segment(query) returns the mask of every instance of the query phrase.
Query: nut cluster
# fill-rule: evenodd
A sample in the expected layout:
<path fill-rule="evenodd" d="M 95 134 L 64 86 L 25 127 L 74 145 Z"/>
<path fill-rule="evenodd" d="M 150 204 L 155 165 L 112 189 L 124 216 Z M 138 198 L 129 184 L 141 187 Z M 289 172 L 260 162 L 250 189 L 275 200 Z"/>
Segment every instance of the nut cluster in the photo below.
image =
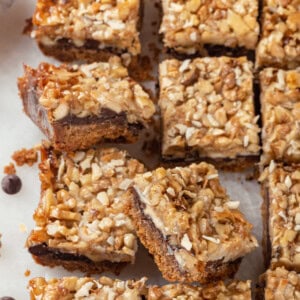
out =
<path fill-rule="evenodd" d="M 257 124 L 258 117 L 255 118 L 252 82 L 252 64 L 245 57 L 237 58 L 222 57 L 216 58 L 207 57 L 184 61 L 174 60 L 166 60 L 160 64 L 160 97 L 159 104 L 162 112 L 163 124 L 163 146 L 162 151 L 164 157 L 183 158 L 188 154 L 194 152 L 201 156 L 216 158 L 235 158 L 239 155 L 257 155 L 260 149 L 258 136 L 259 128 Z"/>
<path fill-rule="evenodd" d="M 120 53 L 124 51 L 128 52 L 133 55 L 139 54 L 141 50 L 138 29 L 140 4 L 140 0 L 104 0 L 100 1 L 88 0 L 48 1 L 42 0 L 38 0 L 33 18 L 33 23 L 36 27 L 32 34 L 39 42 L 47 46 L 53 46 L 61 39 L 69 39 L 78 47 L 84 46 L 88 40 L 98 41 L 100 49 L 108 47 L 117 49 Z"/>
<path fill-rule="evenodd" d="M 51 151 L 48 158 L 44 160 L 41 166 L 42 196 L 38 207 L 34 215 L 36 227 L 29 237 L 27 244 L 31 246 L 35 244 L 46 243 L 50 247 L 67 252 L 74 252 L 84 255 L 94 261 L 108 260 L 113 261 L 133 261 L 137 247 L 136 238 L 131 220 L 124 213 L 125 201 L 122 196 L 132 182 L 134 175 L 144 172 L 144 166 L 136 160 L 129 158 L 126 152 L 111 148 L 112 149 L 93 150 L 73 152 L 66 154 L 61 154 Z"/>
<path fill-rule="evenodd" d="M 150 217 L 156 227 L 168 242 L 170 255 L 174 255 L 179 265 L 193 274 L 197 272 L 196 267 L 199 262 L 215 261 L 221 259 L 225 262 L 234 260 L 253 250 L 257 245 L 256 239 L 250 233 L 252 226 L 244 219 L 242 214 L 237 209 L 239 205 L 239 201 L 231 201 L 220 184 L 217 171 L 212 165 L 205 163 L 193 164 L 188 167 L 177 167 L 173 169 L 160 168 L 135 177 L 133 186 L 145 208 L 144 214 Z"/>
<path fill-rule="evenodd" d="M 269 163 L 272 159 L 289 163 L 300 161 L 300 136 L 299 132 L 300 108 L 300 95 L 299 91 L 300 85 L 300 69 L 293 70 L 289 71 L 279 70 L 271 68 L 267 68 L 260 73 L 261 93 L 261 101 L 263 124 L 263 130 L 262 134 L 263 144 L 263 151 L 262 162 L 265 164 Z"/>
<path fill-rule="evenodd" d="M 230 299 L 251 300 L 251 288 L 250 281 L 234 281 L 226 285 L 222 281 L 216 282 L 212 285 L 210 285 L 203 287 L 198 287 L 181 284 L 169 284 L 161 287 L 155 286 L 150 287 L 147 300 L 154 300 L 177 299 L 186 299 L 188 294 L 189 299 Z"/>
<path fill-rule="evenodd" d="M 276 295 L 276 299 L 300 299 L 300 275 L 293 271 L 288 271 L 283 268 L 277 268 L 274 270 L 268 270 L 265 275 L 266 288 L 265 289 L 265 299 L 270 300 L 274 299 L 274 295 Z"/>
<path fill-rule="evenodd" d="M 202 0 L 163 0 L 162 3 L 164 13 L 160 33 L 164 33 L 164 42 L 166 47 L 173 48 L 178 52 L 188 54 L 192 54 L 200 50 L 204 44 L 223 45 L 230 47 L 244 47 L 250 49 L 254 49 L 257 42 L 259 31 L 259 26 L 257 21 L 258 13 L 258 1 L 246 0 L 247 1 L 240 0 L 236 1 Z"/>
<path fill-rule="evenodd" d="M 47 281 L 41 277 L 30 280 L 29 284 L 29 288 L 31 299 L 73 299 L 77 300 L 84 299 L 109 299 L 113 300 L 122 299 L 129 299 L 136 300 L 141 299 L 140 297 L 145 294 L 145 284 L 146 278 L 143 278 L 138 281 L 129 280 L 123 281 L 116 279 L 114 280 L 107 277 L 102 277 L 98 280 L 92 278 L 82 277 L 84 278 L 70 277 L 66 277 L 59 279 L 54 278 Z"/>
<path fill-rule="evenodd" d="M 264 172 L 261 177 L 261 179 L 264 183 L 264 187 L 267 189 L 269 201 L 269 236 L 272 249 L 272 257 L 271 262 L 273 266 L 286 266 L 284 267 L 300 271 L 300 188 L 300 173 L 299 166 L 283 166 L 272 163 Z"/>
<path fill-rule="evenodd" d="M 58 121 L 70 115 L 80 118 L 99 115 L 103 108 L 109 109 L 118 114 L 125 113 L 129 123 L 135 123 L 139 122 L 144 124 L 151 118 L 155 111 L 154 105 L 148 94 L 143 90 L 141 86 L 131 79 L 128 75 L 128 71 L 121 63 L 120 57 L 113 57 L 107 62 L 102 62 L 85 65 L 69 67 L 65 65 L 58 67 L 45 63 L 40 64 L 36 71 L 26 66 L 26 73 L 30 72 L 34 72 L 37 79 L 37 94 L 40 95 L 39 102 L 43 107 L 47 109 L 50 120 Z"/>
<path fill-rule="evenodd" d="M 265 0 L 262 16 L 262 36 L 257 48 L 257 55 L 256 60 L 258 67 L 271 66 L 276 67 L 293 69 L 300 65 L 300 54 L 299 37 L 300 21 L 299 0 Z"/>

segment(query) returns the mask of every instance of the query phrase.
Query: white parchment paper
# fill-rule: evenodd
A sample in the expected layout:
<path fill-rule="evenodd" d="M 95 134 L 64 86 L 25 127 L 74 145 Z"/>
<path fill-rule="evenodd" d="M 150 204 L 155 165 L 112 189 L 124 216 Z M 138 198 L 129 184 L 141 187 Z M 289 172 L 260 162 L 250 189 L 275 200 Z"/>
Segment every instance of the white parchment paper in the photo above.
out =
<path fill-rule="evenodd" d="M 42 61 L 57 62 L 42 55 L 33 40 L 23 35 L 22 32 L 26 19 L 30 17 L 34 9 L 34 0 L 0 0 L 0 151 L 0 170 L 9 163 L 11 154 L 16 150 L 25 147 L 29 148 L 40 142 L 43 136 L 39 130 L 25 115 L 22 111 L 21 102 L 19 98 L 16 83 L 17 77 L 22 76 L 22 63 L 35 67 Z M 38 276 L 57 277 L 75 275 L 84 275 L 78 272 L 71 273 L 59 267 L 53 269 L 35 264 L 30 255 L 24 247 L 27 236 L 34 225 L 32 215 L 39 199 L 39 183 L 37 166 L 17 168 L 17 173 L 22 179 L 23 186 L 21 192 L 13 196 L 6 195 L 0 188 L 0 233 L 2 233 L 2 247 L 0 251 L 0 296 L 10 296 L 20 300 L 29 298 L 26 288 L 30 278 Z M 227 189 L 232 198 L 241 202 L 240 209 L 253 224 L 253 231 L 258 240 L 261 241 L 262 229 L 260 207 L 262 201 L 258 184 L 254 181 L 246 181 L 246 173 L 221 173 L 221 181 Z M 147 251 L 141 245 L 137 255 L 136 263 L 126 268 L 119 277 L 123 279 L 147 276 L 150 283 L 164 283 L 160 273 Z M 153 0 L 145 0 L 145 7 L 143 28 L 141 36 L 143 43 L 143 53 L 151 53 L 151 43 L 158 43 L 159 12 Z M 244 258 L 236 278 L 242 279 L 251 279 L 255 282 L 263 269 L 262 251 L 261 247 Z M 142 158 L 146 158 L 139 151 L 140 145 L 129 146 L 131 152 Z M 23 275 L 27 270 L 31 271 L 29 276 Z M 149 84 L 154 86 L 154 82 Z"/>

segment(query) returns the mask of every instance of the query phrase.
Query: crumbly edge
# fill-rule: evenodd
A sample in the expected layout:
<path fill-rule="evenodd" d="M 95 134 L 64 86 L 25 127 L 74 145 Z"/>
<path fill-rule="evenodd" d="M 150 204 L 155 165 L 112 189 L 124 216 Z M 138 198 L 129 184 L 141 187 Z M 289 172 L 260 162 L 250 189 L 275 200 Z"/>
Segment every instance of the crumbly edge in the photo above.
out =
<path fill-rule="evenodd" d="M 260 74 L 260 78 L 261 94 L 260 98 L 263 127 L 262 132 L 263 154 L 261 158 L 261 164 L 266 165 L 272 160 L 288 163 L 288 164 L 300 162 L 300 141 L 298 137 L 298 128 L 297 121 L 300 117 L 300 94 L 299 90 L 300 86 L 300 69 L 288 71 L 272 68 L 265 68 Z"/>
<path fill-rule="evenodd" d="M 127 193 L 130 203 L 127 208 L 127 212 L 132 218 L 138 236 L 143 244 L 154 257 L 154 259 L 164 278 L 170 281 L 189 282 L 193 282 L 197 281 L 203 283 L 207 283 L 226 277 L 233 277 L 238 269 L 241 259 L 238 259 L 232 262 L 224 263 L 218 261 L 214 262 L 208 262 L 205 266 L 204 262 L 201 267 L 202 271 L 199 271 L 198 276 L 194 277 L 186 271 L 181 271 L 174 255 L 170 255 L 168 251 L 168 243 L 163 239 L 163 235 L 156 227 L 151 219 L 144 214 L 138 195 L 134 188 L 131 188 Z"/>
<path fill-rule="evenodd" d="M 259 25 L 257 21 L 258 11 L 258 3 L 248 1 L 250 6 L 254 9 L 251 15 L 249 12 L 249 7 L 245 9 L 242 3 L 237 3 L 236 7 L 223 7 L 215 10 L 214 14 L 210 14 L 209 10 L 216 2 L 201 5 L 201 1 L 197 0 L 191 1 L 181 5 L 168 0 L 163 0 L 163 18 L 160 30 L 160 33 L 164 34 L 164 43 L 166 47 L 173 49 L 179 53 L 191 55 L 197 52 L 202 52 L 204 44 L 221 45 L 233 48 L 238 46 L 250 49 L 254 49 L 258 39 L 259 29 Z M 206 15 L 208 18 L 202 20 Z M 216 18 L 215 22 L 211 19 Z M 226 6 L 223 2 L 221 5 Z M 186 20 L 184 24 L 182 20 Z M 226 13 L 226 16 L 222 15 Z"/>
<path fill-rule="evenodd" d="M 204 159 L 209 158 L 213 160 L 217 158 L 235 159 L 241 156 L 258 156 L 260 151 L 257 120 L 254 109 L 254 96 L 252 82 L 251 64 L 245 57 L 236 59 L 225 57 L 217 58 L 204 58 L 180 61 L 174 59 L 166 60 L 160 64 L 160 96 L 159 105 L 161 109 L 163 121 L 162 155 L 164 159 L 173 160 L 183 160 L 196 157 Z M 215 93 L 216 74 L 225 72 L 224 85 L 219 92 Z M 246 83 L 235 82 L 235 69 L 239 69 L 246 78 Z M 207 80 L 203 75 L 212 63 L 219 66 L 219 70 L 211 69 L 211 75 Z M 192 98 L 193 93 L 206 100 L 200 102 Z M 239 134 L 237 125 L 233 126 L 233 122 L 239 126 L 245 131 L 243 135 Z M 240 94 L 244 101 L 232 101 Z M 220 99 L 225 99 L 224 103 L 220 104 Z M 241 68 L 248 68 L 242 72 Z M 230 66 L 237 64 L 236 68 Z M 243 117 L 240 112 L 244 111 Z M 234 96 L 233 92 L 238 94 Z"/>

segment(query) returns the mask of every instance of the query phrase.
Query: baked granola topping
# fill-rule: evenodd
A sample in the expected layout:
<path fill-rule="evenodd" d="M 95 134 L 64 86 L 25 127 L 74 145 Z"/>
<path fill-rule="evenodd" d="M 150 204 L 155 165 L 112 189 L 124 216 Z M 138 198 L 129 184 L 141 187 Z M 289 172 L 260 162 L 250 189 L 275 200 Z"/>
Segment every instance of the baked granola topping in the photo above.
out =
<path fill-rule="evenodd" d="M 300 39 L 300 4 L 298 0 L 265 0 L 262 15 L 262 36 L 257 48 L 256 57 L 257 67 L 267 67 L 265 66 L 293 69 L 300 65 L 300 47 L 299 43 Z"/>
<path fill-rule="evenodd" d="M 272 253 L 271 254 L 271 267 L 283 266 L 292 270 L 300 271 L 300 200 L 299 196 L 300 190 L 300 165 L 284 166 L 278 164 L 271 168 L 267 167 L 262 174 L 260 179 L 263 183 L 263 186 L 267 191 L 269 205 L 268 209 L 269 211 L 268 230 Z"/>
<path fill-rule="evenodd" d="M 76 65 L 72 66 L 62 65 L 58 67 L 42 62 L 36 70 L 26 66 L 25 73 L 33 73 L 37 81 L 37 93 L 39 96 L 39 104 L 43 106 L 47 111 L 48 117 L 50 121 L 57 121 L 62 120 L 70 115 L 80 118 L 84 118 L 99 115 L 102 109 L 109 109 L 118 114 L 122 113 L 126 113 L 126 117 L 129 123 L 141 123 L 145 125 L 155 112 L 155 107 L 148 94 L 144 91 L 142 87 L 129 77 L 127 69 L 122 64 L 120 58 L 116 57 L 112 57 L 108 62 L 101 62 L 78 66 Z"/>
<path fill-rule="evenodd" d="M 134 180 L 133 187 L 143 207 L 143 214 L 150 219 L 168 244 L 168 255 L 173 255 L 182 271 L 188 272 L 195 276 L 199 276 L 199 269 L 205 264 L 211 261 L 220 261 L 224 263 L 233 261 L 252 251 L 258 245 L 255 237 L 251 235 L 252 225 L 245 220 L 243 216 L 237 209 L 239 203 L 231 201 L 225 190 L 220 184 L 217 171 L 212 165 L 205 163 L 193 164 L 188 167 L 178 167 L 171 169 L 159 168 L 151 172 L 137 175 Z"/>
<path fill-rule="evenodd" d="M 180 0 L 162 0 L 163 12 L 163 18 L 160 30 L 164 35 L 164 43 L 166 47 L 175 49 L 178 53 L 193 54 L 201 50 L 204 44 L 221 45 L 228 47 L 244 47 L 248 49 L 255 49 L 259 32 L 259 26 L 257 21 L 258 13 L 258 1 L 244 0 L 233 1 L 202 0 L 190 0 L 186 1 Z"/>
<path fill-rule="evenodd" d="M 182 284 L 171 284 L 165 285 L 161 287 L 155 286 L 150 286 L 148 294 L 148 300 L 176 300 L 187 299 L 191 300 L 202 299 L 230 299 L 251 300 L 251 285 L 250 281 L 233 281 L 226 285 L 222 282 L 216 282 L 210 285 L 202 287 L 198 287 Z"/>
<path fill-rule="evenodd" d="M 300 69 L 287 71 L 271 68 L 267 68 L 260 73 L 261 97 L 261 104 L 263 127 L 262 133 L 263 149 L 262 163 L 267 165 L 271 160 L 282 161 L 288 163 L 300 161 L 300 143 L 299 128 L 300 108 Z"/>
<path fill-rule="evenodd" d="M 108 48 L 115 48 L 121 53 L 125 51 L 133 55 L 139 54 L 141 50 L 138 28 L 140 4 L 140 0 L 67 0 L 69 1 L 61 0 L 56 1 L 50 0 L 38 0 L 33 18 L 34 29 L 31 35 L 39 42 L 47 46 L 55 45 L 60 39 L 70 39 L 76 47 L 82 47 L 90 40 L 99 42 L 99 49 Z"/>
<path fill-rule="evenodd" d="M 64 299 L 69 300 L 73 299 L 77 300 L 82 299 L 88 299 L 101 300 L 105 299 L 114 300 L 126 299 L 135 300 L 139 300 L 143 299 L 142 296 L 146 294 L 146 288 L 145 284 L 146 278 L 143 278 L 137 281 L 131 280 L 123 281 L 116 279 L 114 280 L 107 277 L 103 277 L 96 279 L 85 277 L 81 278 L 73 277 L 64 277 L 60 279 L 52 278 L 54 279 L 47 280 L 41 277 L 33 278 L 29 283 L 29 289 L 30 295 L 33 300 L 42 299 Z"/>
<path fill-rule="evenodd" d="M 46 156 L 40 166 L 41 172 L 40 176 L 42 184 L 42 190 L 41 199 L 34 215 L 36 226 L 30 235 L 27 242 L 28 247 L 45 243 L 51 248 L 66 253 L 73 253 L 84 256 L 95 262 L 103 261 L 122 262 L 133 262 L 137 248 L 136 238 L 131 220 L 124 212 L 125 201 L 122 197 L 127 188 L 131 185 L 132 180 L 135 175 L 144 171 L 143 165 L 136 160 L 130 158 L 126 152 L 112 148 L 72 152 L 62 154 L 48 149 L 42 150 Z"/>
<path fill-rule="evenodd" d="M 300 299 L 300 275 L 293 271 L 288 271 L 283 268 L 277 268 L 274 270 L 268 270 L 264 275 L 265 284 L 266 286 L 264 295 L 266 300 L 281 300 Z"/>
<path fill-rule="evenodd" d="M 164 158 L 183 158 L 192 153 L 196 153 L 199 157 L 222 158 L 234 158 L 242 156 L 258 155 L 260 149 L 259 144 L 259 128 L 257 124 L 258 117 L 255 116 L 254 107 L 252 64 L 245 57 L 237 58 L 222 57 L 216 58 L 207 57 L 181 61 L 173 59 L 163 61 L 160 65 L 160 94 L 159 105 L 161 109 L 163 122 L 163 139 L 162 152 Z"/>

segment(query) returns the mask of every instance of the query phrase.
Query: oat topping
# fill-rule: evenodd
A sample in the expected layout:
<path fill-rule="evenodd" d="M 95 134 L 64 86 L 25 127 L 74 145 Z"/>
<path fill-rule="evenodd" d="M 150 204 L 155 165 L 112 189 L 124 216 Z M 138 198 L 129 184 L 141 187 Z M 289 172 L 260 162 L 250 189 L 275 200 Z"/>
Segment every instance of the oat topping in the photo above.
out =
<path fill-rule="evenodd" d="M 264 297 L 265 295 L 265 300 L 285 300 L 296 299 L 294 300 L 300 299 L 300 275 L 293 271 L 288 271 L 283 268 L 277 268 L 274 270 L 268 270 L 264 275 L 265 283 L 266 287 Z"/>
<path fill-rule="evenodd" d="M 115 300 L 127 299 L 134 300 L 139 300 L 143 299 L 142 296 L 146 294 L 146 289 L 145 284 L 146 278 L 143 278 L 137 281 L 131 280 L 123 281 L 116 279 L 114 280 L 107 277 L 102 277 L 98 280 L 86 277 L 82 278 L 72 277 L 66 277 L 59 279 L 54 278 L 49 280 L 40 277 L 30 280 L 28 289 L 29 288 L 31 299 L 36 300 L 56 299 L 77 300 L 83 299 L 104 300 L 104 299 Z"/>
<path fill-rule="evenodd" d="M 192 152 L 201 157 L 222 158 L 234 158 L 241 156 L 258 155 L 260 149 L 258 136 L 259 128 L 257 124 L 258 117 L 256 117 L 254 112 L 252 63 L 245 58 L 231 58 L 227 57 L 213 58 L 206 57 L 192 60 L 179 61 L 174 59 L 166 60 L 160 64 L 160 96 L 159 105 L 161 109 L 163 122 L 163 142 L 162 151 L 164 158 L 183 158 Z"/>
<path fill-rule="evenodd" d="M 193 164 L 188 167 L 177 167 L 173 169 L 160 168 L 135 177 L 133 186 L 144 206 L 143 211 L 146 216 L 150 217 L 155 226 L 167 241 L 169 246 L 170 255 L 174 255 L 180 267 L 194 274 L 198 272 L 197 267 L 198 263 L 221 260 L 225 262 L 233 261 L 251 251 L 257 246 L 257 241 L 251 234 L 252 227 L 235 207 L 229 207 L 225 204 L 230 203 L 230 199 L 220 184 L 217 171 L 212 165 L 205 163 Z M 223 209 L 215 211 L 217 207 Z"/>
<path fill-rule="evenodd" d="M 298 0 L 265 0 L 262 16 L 262 36 L 257 48 L 256 57 L 257 66 L 260 67 L 268 66 L 292 69 L 300 65 L 300 4 Z"/>
<path fill-rule="evenodd" d="M 125 191 L 125 187 L 129 186 L 132 179 L 138 173 L 144 172 L 144 166 L 136 160 L 130 158 L 126 152 L 112 148 L 105 149 L 81 151 L 62 154 L 44 148 L 44 152 L 50 151 L 44 158 L 41 166 L 42 196 L 34 217 L 36 225 L 27 242 L 28 247 L 46 242 L 49 247 L 65 252 L 81 254 L 96 262 L 107 260 L 115 262 L 126 261 L 133 262 L 137 247 L 136 238 L 131 220 L 124 213 L 125 202 L 122 197 Z"/>
<path fill-rule="evenodd" d="M 261 97 L 261 104 L 263 127 L 262 133 L 263 149 L 262 164 L 268 164 L 271 160 L 287 162 L 300 162 L 300 139 L 299 130 L 300 108 L 300 69 L 288 71 L 280 70 L 271 68 L 267 68 L 260 73 Z"/>
<path fill-rule="evenodd" d="M 37 93 L 40 95 L 39 102 L 48 112 L 48 116 L 50 120 L 61 120 L 69 115 L 73 115 L 79 118 L 83 118 L 91 116 L 97 116 L 104 108 L 109 109 L 118 114 L 125 112 L 129 123 L 135 123 L 140 122 L 144 124 L 151 118 L 155 111 L 155 107 L 148 94 L 144 91 L 142 87 L 129 77 L 127 69 L 121 64 L 120 58 L 116 57 L 112 57 L 108 62 L 92 63 L 92 64 L 70 67 L 66 65 L 62 65 L 59 67 L 45 63 L 40 64 L 37 70 L 26 67 L 26 72 L 32 72 L 36 73 L 37 81 Z"/>
<path fill-rule="evenodd" d="M 39 42 L 47 46 L 52 46 L 62 39 L 67 39 L 72 41 L 75 46 L 80 47 L 91 40 L 98 42 L 98 49 L 111 48 L 116 49 L 119 53 L 128 52 L 133 55 L 139 54 L 141 50 L 138 28 L 139 19 L 140 1 L 136 0 L 62 0 L 56 1 L 42 0 L 38 0 L 33 18 L 33 23 L 36 27 L 32 33 L 32 37 L 36 38 Z"/>
<path fill-rule="evenodd" d="M 163 12 L 163 18 L 160 33 L 164 33 L 164 42 L 166 47 L 173 48 L 178 52 L 188 54 L 193 54 L 201 49 L 204 44 L 221 45 L 229 47 L 244 47 L 250 49 L 254 49 L 257 42 L 259 31 L 259 26 L 257 21 L 258 11 L 258 1 L 246 0 L 231 1 L 207 0 L 190 0 L 186 1 L 180 0 L 162 0 Z"/>
<path fill-rule="evenodd" d="M 234 281 L 226 285 L 222 282 L 216 282 L 213 284 L 203 287 L 198 287 L 182 284 L 169 284 L 161 287 L 155 286 L 150 286 L 148 294 L 148 300 L 180 300 L 185 299 L 189 300 L 206 299 L 228 299 L 251 300 L 251 285 L 250 281 Z"/>
<path fill-rule="evenodd" d="M 260 180 L 264 183 L 264 187 L 266 190 L 269 203 L 269 218 L 268 222 L 269 230 L 269 237 L 272 249 L 271 258 L 271 262 L 272 266 L 284 266 L 289 269 L 300 271 L 300 226 L 299 228 L 300 220 L 300 165 L 284 166 L 278 164 L 271 173 L 267 167 L 261 176 Z"/>

